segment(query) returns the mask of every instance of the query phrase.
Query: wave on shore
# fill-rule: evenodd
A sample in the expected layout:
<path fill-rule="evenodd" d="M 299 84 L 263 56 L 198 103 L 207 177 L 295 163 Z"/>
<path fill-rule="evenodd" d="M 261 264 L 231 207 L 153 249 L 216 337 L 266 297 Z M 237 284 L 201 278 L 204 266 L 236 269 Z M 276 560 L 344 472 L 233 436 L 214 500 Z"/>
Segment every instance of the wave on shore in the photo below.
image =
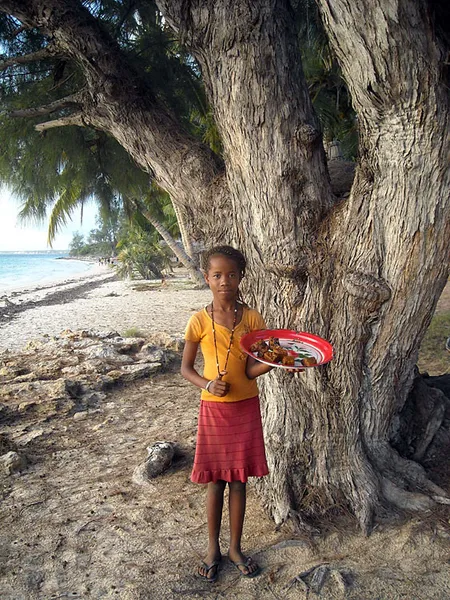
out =
<path fill-rule="evenodd" d="M 0 252 L 0 295 L 6 293 L 26 287 L 41 285 L 47 283 L 60 281 L 67 278 L 90 272 L 96 266 L 96 261 L 92 259 L 86 260 L 78 260 L 68 256 L 67 252 L 26 252 L 22 253 L 12 252 Z"/>

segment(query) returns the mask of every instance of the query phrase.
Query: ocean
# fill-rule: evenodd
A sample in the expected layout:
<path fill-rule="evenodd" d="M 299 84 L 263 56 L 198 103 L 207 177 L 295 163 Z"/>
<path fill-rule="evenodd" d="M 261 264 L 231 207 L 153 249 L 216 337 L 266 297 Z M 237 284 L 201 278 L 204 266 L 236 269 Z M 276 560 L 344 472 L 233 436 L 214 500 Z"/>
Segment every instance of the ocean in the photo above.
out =
<path fill-rule="evenodd" d="M 63 260 L 69 256 L 67 251 L 53 252 L 0 252 L 0 296 L 12 289 L 30 288 L 61 281 L 76 275 L 86 274 L 93 268 L 94 263 L 76 260 Z"/>

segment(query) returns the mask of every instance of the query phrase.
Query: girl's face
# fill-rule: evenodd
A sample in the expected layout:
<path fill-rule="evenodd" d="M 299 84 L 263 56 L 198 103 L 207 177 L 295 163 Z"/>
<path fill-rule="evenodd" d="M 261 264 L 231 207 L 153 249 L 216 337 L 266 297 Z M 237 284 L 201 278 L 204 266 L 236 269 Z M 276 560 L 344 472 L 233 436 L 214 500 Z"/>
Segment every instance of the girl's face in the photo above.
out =
<path fill-rule="evenodd" d="M 223 255 L 214 255 L 210 258 L 208 271 L 205 275 L 206 282 L 209 286 L 214 296 L 225 300 L 232 299 L 236 297 L 241 278 L 239 268 L 235 261 Z"/>

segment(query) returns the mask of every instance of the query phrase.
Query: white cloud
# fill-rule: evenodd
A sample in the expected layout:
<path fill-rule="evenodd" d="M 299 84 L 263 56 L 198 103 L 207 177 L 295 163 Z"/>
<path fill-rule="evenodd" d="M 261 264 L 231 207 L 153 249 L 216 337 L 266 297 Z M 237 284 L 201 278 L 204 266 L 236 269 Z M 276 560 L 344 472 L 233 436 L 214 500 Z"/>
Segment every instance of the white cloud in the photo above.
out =
<path fill-rule="evenodd" d="M 24 224 L 19 222 L 17 216 L 20 210 L 20 201 L 15 200 L 6 189 L 2 188 L 0 192 L 0 251 L 26 251 L 47 250 L 51 248 L 47 245 L 47 223 L 40 225 Z M 73 218 L 55 239 L 52 247 L 56 250 L 63 250 L 67 249 L 73 234 L 76 230 L 85 235 L 92 229 L 96 227 L 95 218 L 98 212 L 95 203 L 86 204 L 83 210 L 83 224 L 80 223 L 81 211 L 75 212 Z"/>

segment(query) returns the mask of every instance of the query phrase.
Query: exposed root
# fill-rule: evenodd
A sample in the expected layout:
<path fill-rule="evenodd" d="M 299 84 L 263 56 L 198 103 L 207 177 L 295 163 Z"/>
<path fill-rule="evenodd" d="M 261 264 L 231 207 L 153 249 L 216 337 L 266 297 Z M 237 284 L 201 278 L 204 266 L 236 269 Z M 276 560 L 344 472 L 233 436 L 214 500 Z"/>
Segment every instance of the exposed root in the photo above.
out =
<path fill-rule="evenodd" d="M 450 498 L 437 495 L 433 495 L 432 498 L 435 502 L 441 504 L 450 505 Z"/>
<path fill-rule="evenodd" d="M 371 457 L 382 475 L 381 480 L 381 486 L 384 497 L 393 505 L 404 510 L 419 511 L 429 511 L 437 501 L 435 498 L 448 499 L 446 492 L 433 482 L 427 478 L 425 470 L 421 465 L 402 457 L 386 442 L 381 442 L 371 446 Z"/>
<path fill-rule="evenodd" d="M 424 494 L 409 492 L 401 488 L 388 479 L 383 477 L 381 483 L 383 494 L 387 501 L 393 505 L 403 510 L 418 511 L 428 511 L 433 507 L 434 501 L 428 496 Z"/>

